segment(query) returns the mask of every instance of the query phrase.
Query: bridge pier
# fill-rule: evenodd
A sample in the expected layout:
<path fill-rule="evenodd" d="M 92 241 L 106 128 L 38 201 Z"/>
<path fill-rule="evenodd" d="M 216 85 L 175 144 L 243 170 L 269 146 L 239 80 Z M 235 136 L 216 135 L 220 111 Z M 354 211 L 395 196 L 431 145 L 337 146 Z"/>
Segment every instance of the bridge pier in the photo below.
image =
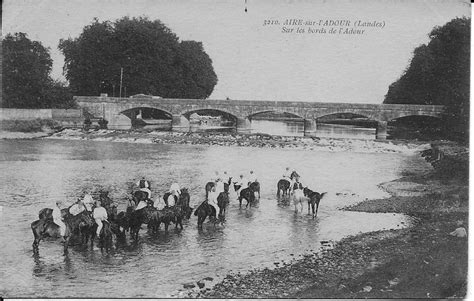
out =
<path fill-rule="evenodd" d="M 310 137 L 311 136 L 316 136 L 317 127 L 317 123 L 315 119 L 305 119 L 304 122 L 304 136 Z"/>
<path fill-rule="evenodd" d="M 246 118 L 237 118 L 236 127 L 237 133 L 242 133 L 247 134 L 251 132 L 251 123 L 249 119 L 245 117 Z"/>
<path fill-rule="evenodd" d="M 387 121 L 378 121 L 376 132 L 376 139 L 385 140 L 387 137 Z"/>
<path fill-rule="evenodd" d="M 190 128 L 190 124 L 188 120 L 184 116 L 180 115 L 172 115 L 172 131 L 181 132 L 189 132 Z"/>

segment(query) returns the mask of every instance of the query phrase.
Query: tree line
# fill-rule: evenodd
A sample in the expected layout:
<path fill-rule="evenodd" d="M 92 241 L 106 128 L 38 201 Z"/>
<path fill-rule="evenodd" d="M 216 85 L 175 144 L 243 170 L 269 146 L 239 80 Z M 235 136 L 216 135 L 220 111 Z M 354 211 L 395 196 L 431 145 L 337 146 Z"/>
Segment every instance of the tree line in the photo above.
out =
<path fill-rule="evenodd" d="M 78 38 L 60 39 L 58 47 L 65 58 L 63 73 L 69 84 L 53 80 L 50 75 L 53 62 L 50 55 L 50 49 L 45 47 L 38 41 L 31 41 L 25 33 L 8 34 L 2 42 L 3 60 L 3 107 L 20 108 L 69 108 L 75 106 L 71 95 L 98 95 L 105 92 L 112 96 L 127 95 L 146 94 L 172 98 L 208 98 L 218 81 L 212 65 L 212 61 L 205 51 L 202 43 L 195 41 L 181 41 L 171 30 L 158 20 L 152 21 L 144 17 L 134 18 L 124 17 L 113 22 L 108 21 L 102 22 L 95 18 L 90 25 L 85 26 Z M 120 92 L 120 82 L 124 88 Z"/>
<path fill-rule="evenodd" d="M 443 26 L 435 27 L 429 34 L 430 42 L 416 48 L 409 65 L 399 79 L 390 85 L 384 100 L 385 104 L 406 104 L 439 105 L 445 106 L 445 110 L 442 116 L 445 130 L 451 139 L 468 141 L 469 131 L 470 77 L 470 18 L 455 18 Z"/>

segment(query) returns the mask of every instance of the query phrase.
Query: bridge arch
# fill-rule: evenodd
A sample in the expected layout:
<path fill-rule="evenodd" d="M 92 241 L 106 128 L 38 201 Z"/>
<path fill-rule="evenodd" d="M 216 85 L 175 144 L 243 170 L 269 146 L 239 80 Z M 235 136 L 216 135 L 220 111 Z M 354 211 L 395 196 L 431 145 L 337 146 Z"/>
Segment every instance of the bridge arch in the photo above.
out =
<path fill-rule="evenodd" d="M 126 123 L 128 127 L 134 128 L 153 125 L 154 126 L 164 126 L 171 123 L 172 117 L 172 113 L 164 109 L 150 106 L 136 106 L 138 107 L 129 108 L 119 112 L 119 115 L 128 117 L 128 119 L 119 117 L 124 128 Z"/>
<path fill-rule="evenodd" d="M 133 113 L 141 113 L 138 111 L 142 110 L 142 114 L 144 113 L 143 110 L 147 110 L 148 112 L 144 114 L 146 114 L 152 116 L 162 116 L 167 118 L 165 119 L 171 119 L 173 114 L 169 111 L 165 109 L 159 107 L 145 106 L 139 106 L 131 108 L 124 110 L 119 113 L 127 116 L 127 117 Z"/>

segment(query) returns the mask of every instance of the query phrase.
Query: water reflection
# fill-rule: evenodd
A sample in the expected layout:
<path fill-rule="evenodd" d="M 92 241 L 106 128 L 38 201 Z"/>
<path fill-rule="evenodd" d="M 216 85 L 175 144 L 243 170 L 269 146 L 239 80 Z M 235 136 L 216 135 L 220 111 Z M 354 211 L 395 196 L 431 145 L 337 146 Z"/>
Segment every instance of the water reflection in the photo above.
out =
<path fill-rule="evenodd" d="M 305 126 L 303 120 L 285 121 L 257 120 L 251 120 L 251 133 L 263 133 L 272 135 L 289 136 L 293 136 L 300 137 L 304 136 Z M 366 128 L 348 125 L 328 124 L 318 123 L 316 132 L 311 134 L 318 137 L 343 138 L 351 138 L 372 140 L 375 139 L 376 129 L 374 128 Z"/>

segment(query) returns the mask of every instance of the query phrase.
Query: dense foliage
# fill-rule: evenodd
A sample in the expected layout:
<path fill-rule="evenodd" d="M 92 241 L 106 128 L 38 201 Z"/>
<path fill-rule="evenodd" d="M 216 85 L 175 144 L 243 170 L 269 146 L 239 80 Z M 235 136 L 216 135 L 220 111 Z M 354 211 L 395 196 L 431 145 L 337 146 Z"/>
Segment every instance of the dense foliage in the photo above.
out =
<path fill-rule="evenodd" d="M 16 108 L 69 108 L 73 106 L 72 94 L 69 93 L 68 88 L 61 83 L 54 81 L 50 78 L 50 74 L 52 66 L 52 60 L 49 53 L 49 49 L 44 47 L 40 42 L 30 40 L 25 33 L 21 33 L 8 34 L 2 42 L 3 62 L 2 61 L 3 81 L 2 90 L 3 96 L 3 107 Z"/>
<path fill-rule="evenodd" d="M 125 17 L 114 22 L 100 22 L 96 19 L 89 25 L 85 27 L 79 37 L 60 41 L 59 48 L 65 56 L 64 72 L 75 95 L 98 95 L 102 93 L 107 93 L 112 96 L 120 96 L 120 82 L 121 68 L 123 68 L 122 88 L 121 95 L 143 94 L 174 98 L 207 98 L 212 92 L 217 82 L 217 77 L 213 69 L 211 58 L 204 52 L 202 43 L 193 41 L 179 41 L 178 37 L 167 27 L 158 20 L 152 21 L 146 18 L 131 18 Z"/>
<path fill-rule="evenodd" d="M 429 35 L 431 41 L 426 45 L 422 45 L 416 48 L 410 64 L 401 77 L 389 87 L 384 103 L 389 104 L 424 104 L 443 105 L 447 107 L 442 118 L 448 131 L 456 139 L 467 141 L 469 129 L 470 56 L 470 18 L 457 18 L 440 27 L 435 27 Z"/>

